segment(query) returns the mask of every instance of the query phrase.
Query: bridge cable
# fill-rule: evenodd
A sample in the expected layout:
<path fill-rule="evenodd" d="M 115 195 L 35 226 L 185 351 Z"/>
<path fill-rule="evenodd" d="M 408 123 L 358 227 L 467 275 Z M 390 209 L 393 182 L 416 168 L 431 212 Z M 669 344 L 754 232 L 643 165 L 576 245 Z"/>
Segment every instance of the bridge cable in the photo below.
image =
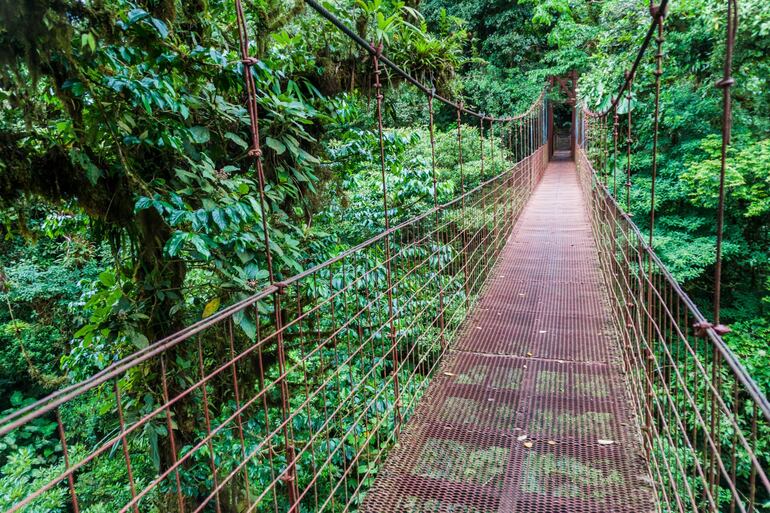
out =
<path fill-rule="evenodd" d="M 626 145 L 627 158 L 626 173 L 626 181 L 625 185 L 626 191 L 626 214 L 631 216 L 631 193 L 632 179 L 631 175 L 632 133 L 632 116 L 631 107 L 633 83 L 633 72 L 627 70 L 626 75 L 627 90 L 626 88 L 627 112 L 627 122 Z"/>
<path fill-rule="evenodd" d="M 296 458 L 293 443 L 293 426 L 287 421 L 289 417 L 289 389 L 286 377 L 286 356 L 283 332 L 283 316 L 281 304 L 281 296 L 286 286 L 284 283 L 276 283 L 271 253 L 271 246 L 267 220 L 268 215 L 265 196 L 266 182 L 263 165 L 263 154 L 260 144 L 257 92 L 252 69 L 259 61 L 249 54 L 249 42 L 246 20 L 241 0 L 235 0 L 237 24 L 244 79 L 247 95 L 247 106 L 250 122 L 251 146 L 247 154 L 252 157 L 257 171 L 260 200 L 261 220 L 269 280 L 270 284 L 278 287 L 273 304 L 276 340 L 276 351 L 279 368 L 279 387 L 281 403 L 281 411 L 284 418 L 282 430 L 287 466 L 283 473 L 287 484 L 289 500 L 292 510 L 300 498 L 296 475 Z M 241 449 L 245 454 L 245 445 L 242 433 L 242 423 L 240 414 L 238 414 L 238 423 L 241 433 Z M 258 328 L 260 323 L 258 310 L 255 306 L 255 323 Z M 249 481 L 248 468 L 244 467 L 245 479 Z M 251 494 L 247 493 L 247 501 L 251 507 Z M 236 392 L 236 405 L 240 402 Z"/>
<path fill-rule="evenodd" d="M 650 13 L 657 25 L 656 50 L 655 58 L 656 67 L 653 73 L 655 77 L 655 93 L 651 183 L 650 189 L 651 199 L 648 245 L 652 251 L 653 245 L 655 222 L 655 201 L 658 160 L 658 150 L 660 119 L 660 106 L 661 78 L 663 74 L 663 53 L 662 46 L 664 42 L 663 22 L 666 14 L 665 10 L 659 11 L 660 7 L 655 6 L 650 0 Z M 647 381 L 648 387 L 647 394 L 646 421 L 648 426 L 652 426 L 652 392 L 651 385 L 653 381 L 653 358 L 649 346 L 653 336 L 653 321 L 649 312 L 653 311 L 654 306 L 653 287 L 653 263 L 651 258 L 647 257 L 647 278 L 648 282 L 647 291 L 647 329 L 646 336 L 648 341 L 648 356 L 646 360 Z M 648 444 L 648 454 L 653 448 Z"/>
<path fill-rule="evenodd" d="M 722 255 L 725 201 L 725 182 L 727 153 L 731 138 L 732 120 L 732 105 L 730 88 L 734 85 L 735 81 L 731 75 L 732 69 L 733 53 L 738 22 L 738 9 L 737 0 L 727 0 L 727 30 L 723 77 L 716 85 L 723 90 L 722 142 L 721 149 L 721 162 L 719 184 L 719 194 L 717 214 L 717 225 L 716 262 L 714 279 L 715 283 L 714 298 L 714 329 L 719 335 L 729 332 L 729 328 L 720 324 L 721 289 L 723 256 Z"/>
<path fill-rule="evenodd" d="M 436 171 L 436 159 L 433 102 L 435 94 L 435 88 L 433 88 L 428 98 L 429 124 L 429 129 L 431 153 L 432 190 L 435 215 L 435 227 L 436 235 L 438 238 L 440 222 L 440 212 L 438 200 L 437 180 Z M 438 315 L 440 334 L 440 338 L 442 350 L 446 349 L 445 325 L 444 312 L 444 293 L 443 284 L 441 280 L 442 260 L 440 257 L 436 259 L 437 271 L 436 278 L 439 288 L 439 308 Z"/>
<path fill-rule="evenodd" d="M 460 176 L 461 196 L 461 208 L 463 224 L 467 221 L 466 207 L 464 167 L 462 147 L 462 119 L 463 105 L 462 102 L 456 107 L 457 127 L 458 157 L 458 163 Z M 465 226 L 462 226 L 463 265 L 464 275 L 464 284 L 466 312 L 470 307 L 470 299 L 468 267 L 467 246 L 468 242 L 467 239 Z"/>
<path fill-rule="evenodd" d="M 262 152 L 260 144 L 259 125 L 259 120 L 256 88 L 251 69 L 259 61 L 250 56 L 249 49 L 250 42 L 248 36 L 246 22 L 241 0 L 235 0 L 239 43 L 243 68 L 243 72 L 247 96 L 247 105 L 250 121 L 251 146 L 248 151 L 248 155 L 253 158 L 257 170 L 260 198 L 261 219 L 270 285 L 275 282 L 270 246 L 270 240 L 267 223 L 267 216 L 265 194 L 265 178 L 262 160 Z"/>
<path fill-rule="evenodd" d="M 653 15 L 654 19 L 650 25 L 630 70 L 626 74 L 625 79 L 620 88 L 617 94 L 612 100 L 610 105 L 607 109 L 597 114 L 602 115 L 606 115 L 615 108 L 617 107 L 621 100 L 623 93 L 631 86 L 631 82 L 637 70 L 657 28 L 657 18 L 663 15 L 667 10 L 669 0 L 661 0 L 661 1 L 656 11 Z"/>
<path fill-rule="evenodd" d="M 382 44 L 372 45 L 375 50 L 372 60 L 376 105 L 378 137 L 380 154 L 381 184 L 385 229 L 384 245 L 389 325 L 389 336 L 391 344 L 391 356 L 393 364 L 394 404 L 394 414 L 395 432 L 399 433 L 402 420 L 400 408 L 400 392 L 398 376 L 399 364 L 394 314 L 393 293 L 392 264 L 390 241 L 390 227 L 386 165 L 384 139 L 384 128 L 382 110 L 383 95 L 382 90 L 380 62 L 382 58 Z"/>

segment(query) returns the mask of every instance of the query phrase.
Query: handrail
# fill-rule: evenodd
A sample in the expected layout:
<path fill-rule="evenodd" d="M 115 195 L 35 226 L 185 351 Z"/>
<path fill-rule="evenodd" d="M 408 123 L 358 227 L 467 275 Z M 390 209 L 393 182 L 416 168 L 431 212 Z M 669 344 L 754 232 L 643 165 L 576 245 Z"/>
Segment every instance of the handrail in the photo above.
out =
<path fill-rule="evenodd" d="M 668 283 L 686 306 L 698 323 L 707 321 L 696 305 L 673 276 L 666 266 L 646 241 L 642 232 L 610 192 L 608 187 L 600 180 L 598 174 L 588 159 L 586 158 L 591 170 L 592 175 L 595 179 L 594 183 L 600 187 L 605 197 L 605 201 L 609 201 L 613 207 L 625 214 L 626 222 L 637 237 L 639 246 L 649 255 Z M 759 407 L 766 419 L 770 422 L 770 401 L 762 392 L 759 386 L 750 375 L 739 359 L 713 327 L 708 327 L 706 330 L 714 346 L 725 359 L 739 380 L 746 388 L 752 399 Z M 578 151 L 585 152 L 580 147 Z"/>

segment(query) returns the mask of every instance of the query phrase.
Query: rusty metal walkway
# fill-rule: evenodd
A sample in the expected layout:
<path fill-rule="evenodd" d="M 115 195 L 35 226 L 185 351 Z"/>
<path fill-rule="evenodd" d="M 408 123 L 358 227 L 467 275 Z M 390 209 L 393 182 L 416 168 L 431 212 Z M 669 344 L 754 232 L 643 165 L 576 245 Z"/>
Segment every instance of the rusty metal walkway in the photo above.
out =
<path fill-rule="evenodd" d="M 445 361 L 380 473 L 361 510 L 368 512 L 480 512 L 639 513 L 655 510 L 648 466 L 642 455 L 641 438 L 623 373 L 620 343 L 611 323 L 608 299 L 602 280 L 587 210 L 573 161 L 552 161 L 517 223 L 487 289 Z"/>

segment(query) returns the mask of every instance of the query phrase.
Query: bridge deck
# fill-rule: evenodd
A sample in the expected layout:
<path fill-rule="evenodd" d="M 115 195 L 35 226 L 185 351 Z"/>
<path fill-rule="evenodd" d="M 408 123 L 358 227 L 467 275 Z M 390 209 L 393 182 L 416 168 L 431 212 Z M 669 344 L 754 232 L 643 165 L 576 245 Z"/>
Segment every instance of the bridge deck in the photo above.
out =
<path fill-rule="evenodd" d="M 474 311 L 462 336 L 457 340 L 388 459 L 361 509 L 371 513 L 403 512 L 539 512 L 645 512 L 654 510 L 648 467 L 643 457 L 638 428 L 622 371 L 620 342 L 611 323 L 608 298 L 602 281 L 588 214 L 573 161 L 551 162 L 516 225 L 482 300 Z"/>

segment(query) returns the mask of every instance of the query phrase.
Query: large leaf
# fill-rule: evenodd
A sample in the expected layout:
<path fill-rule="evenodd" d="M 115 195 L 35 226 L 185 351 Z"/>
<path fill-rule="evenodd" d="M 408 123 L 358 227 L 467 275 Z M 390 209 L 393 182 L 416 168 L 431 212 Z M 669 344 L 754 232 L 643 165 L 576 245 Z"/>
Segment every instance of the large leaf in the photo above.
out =
<path fill-rule="evenodd" d="M 283 154 L 286 150 L 285 144 L 278 140 L 271 137 L 266 137 L 266 145 L 275 151 L 279 155 Z"/>
<path fill-rule="evenodd" d="M 209 130 L 205 127 L 201 126 L 195 126 L 188 129 L 192 137 L 193 141 L 199 144 L 204 144 L 210 141 L 210 134 Z"/>
<path fill-rule="evenodd" d="M 214 314 L 218 309 L 220 305 L 220 298 L 214 298 L 206 304 L 203 310 L 202 314 L 202 318 L 206 318 Z"/>

